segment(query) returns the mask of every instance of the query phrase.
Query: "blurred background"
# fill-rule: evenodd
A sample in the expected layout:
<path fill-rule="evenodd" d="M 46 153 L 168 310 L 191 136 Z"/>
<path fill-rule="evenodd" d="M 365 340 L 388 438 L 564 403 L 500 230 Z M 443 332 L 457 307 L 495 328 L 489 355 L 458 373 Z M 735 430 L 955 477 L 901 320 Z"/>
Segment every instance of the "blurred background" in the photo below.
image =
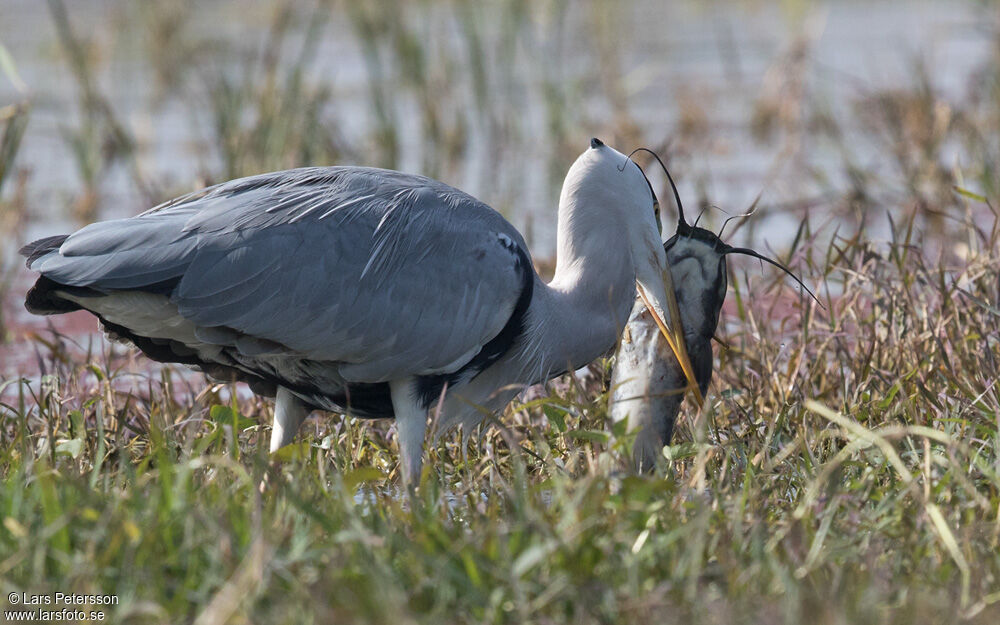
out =
<path fill-rule="evenodd" d="M 251 174 L 306 165 L 354 164 L 380 166 L 429 175 L 468 191 L 504 213 L 525 235 L 542 269 L 554 253 L 556 209 L 560 185 L 569 165 L 595 135 L 625 152 L 642 145 L 660 152 L 671 169 L 689 213 L 716 230 L 728 215 L 744 212 L 760 197 L 755 215 L 722 237 L 780 257 L 822 292 L 837 288 L 811 281 L 810 252 L 796 252 L 803 239 L 830 241 L 860 233 L 875 241 L 912 216 L 924 249 L 960 260 L 981 242 L 968 235 L 970 223 L 993 223 L 984 197 L 995 197 L 1000 146 L 1000 13 L 992 3 L 968 1 L 702 2 L 515 0 L 475 3 L 456 0 L 390 1 L 198 2 L 191 0 L 0 0 L 0 374 L 25 373 L 34 359 L 25 337 L 51 330 L 82 338 L 96 329 L 90 318 L 67 315 L 51 322 L 26 315 L 21 304 L 30 279 L 15 251 L 39 236 L 69 232 L 93 220 L 128 216 L 203 185 Z M 675 214 L 661 172 L 646 165 L 667 215 Z M 673 231 L 675 220 L 664 217 L 665 235 Z"/>

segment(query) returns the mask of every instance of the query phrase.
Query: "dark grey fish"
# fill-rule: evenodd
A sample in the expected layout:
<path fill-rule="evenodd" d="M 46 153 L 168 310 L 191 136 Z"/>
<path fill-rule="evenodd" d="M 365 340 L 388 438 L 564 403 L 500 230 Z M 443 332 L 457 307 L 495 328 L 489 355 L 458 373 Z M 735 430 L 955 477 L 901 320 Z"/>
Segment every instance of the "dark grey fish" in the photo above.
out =
<path fill-rule="evenodd" d="M 670 443 L 678 412 L 688 387 L 688 381 L 678 359 L 641 299 L 637 299 L 622 337 L 616 358 L 608 413 L 615 422 L 626 421 L 630 432 L 638 431 L 633 448 L 633 464 L 638 471 L 652 470 L 664 447 Z M 726 245 L 715 232 L 687 224 L 680 199 L 672 179 L 664 166 L 664 170 L 672 187 L 679 214 L 677 232 L 664 245 L 681 322 L 686 350 L 694 379 L 704 398 L 713 374 L 713 356 L 711 341 L 716 331 L 728 284 L 725 256 L 729 254 L 748 255 L 778 267 L 793 278 L 819 303 L 814 294 L 783 265 L 748 248 L 738 248 Z M 662 165 L 656 153 L 650 152 Z"/>
<path fill-rule="evenodd" d="M 637 300 L 623 334 L 614 369 L 609 413 L 614 421 L 626 420 L 630 431 L 639 430 L 633 451 L 636 470 L 647 470 L 654 467 L 664 445 L 669 444 L 679 409 L 687 388 L 687 381 L 679 362 L 642 301 Z M 713 355 L 710 341 L 716 331 L 728 282 L 725 258 L 706 237 L 685 237 L 677 234 L 664 245 L 678 305 L 687 352 L 702 396 L 707 392 L 713 370 Z M 694 228 L 700 233 L 715 234 L 700 228 Z"/>

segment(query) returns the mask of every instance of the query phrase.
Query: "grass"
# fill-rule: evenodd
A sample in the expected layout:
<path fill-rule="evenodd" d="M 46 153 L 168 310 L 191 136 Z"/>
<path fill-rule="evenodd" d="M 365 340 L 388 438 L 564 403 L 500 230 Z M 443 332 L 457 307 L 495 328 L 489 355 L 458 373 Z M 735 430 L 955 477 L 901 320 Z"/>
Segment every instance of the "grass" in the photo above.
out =
<path fill-rule="evenodd" d="M 21 231 L 26 220 L 25 190 L 27 185 L 27 176 L 22 172 L 14 173 L 14 168 L 31 112 L 31 101 L 25 94 L 25 87 L 18 73 L 17 68 L 7 49 L 0 43 L 0 73 L 13 85 L 21 97 L 16 102 L 0 107 L 0 233 L 9 233 L 15 236 Z M 13 269 L 8 264 L 6 249 L 7 237 L 0 235 L 0 346 L 9 339 L 3 303 L 12 283 Z"/>
<path fill-rule="evenodd" d="M 197 396 L 168 371 L 130 380 L 128 357 L 113 349 L 87 359 L 69 355 L 58 341 L 45 354 L 47 375 L 39 385 L 10 379 L 3 414 L 0 563 L 4 592 L 115 592 L 122 602 L 111 613 L 118 622 L 640 622 L 660 618 L 713 623 L 814 622 L 994 622 L 1000 612 L 1000 454 L 997 346 L 998 336 L 997 239 L 989 239 L 961 265 L 931 265 L 905 238 L 911 224 L 902 224 L 897 241 L 880 249 L 858 239 L 834 241 L 817 271 L 843 292 L 827 299 L 828 310 L 792 307 L 781 313 L 744 296 L 745 283 L 733 295 L 741 319 L 726 331 L 718 387 L 702 417 L 686 422 L 659 473 L 640 477 L 621 472 L 628 436 L 606 423 L 605 370 L 552 384 L 550 394 L 509 408 L 508 429 L 489 431 L 464 449 L 454 435 L 433 446 L 419 496 L 411 505 L 397 494 L 394 439 L 387 425 L 329 418 L 311 420 L 300 443 L 269 459 L 264 451 L 271 409 L 254 400 L 232 402 L 223 386 Z"/>
<path fill-rule="evenodd" d="M 125 348 L 44 332 L 33 336 L 41 376 L 0 378 L 0 592 L 115 594 L 120 603 L 105 610 L 108 621 L 128 623 L 602 623 L 663 621 L 713 623 L 995 623 L 1000 617 L 1000 228 L 996 215 L 995 146 L 1000 58 L 984 68 L 973 98 L 946 111 L 926 71 L 909 88 L 860 93 L 854 115 L 891 166 L 872 171 L 857 162 L 834 114 L 823 109 L 805 77 L 808 41 L 796 43 L 783 76 L 796 101 L 783 104 L 765 93 L 754 121 L 762 141 L 786 148 L 801 136 L 839 143 L 850 188 L 782 207 L 765 204 L 746 227 L 752 235 L 769 211 L 799 218 L 798 236 L 779 256 L 817 287 L 825 309 L 793 297 L 778 273 L 734 264 L 716 376 L 701 415 L 689 408 L 656 474 L 638 477 L 625 472 L 630 435 L 607 422 L 608 361 L 529 393 L 506 410 L 499 426 L 463 440 L 451 432 L 429 446 L 420 492 L 413 502 L 399 494 L 395 433 L 389 424 L 329 416 L 310 419 L 297 443 L 271 458 L 265 453 L 272 407 L 230 386 L 213 385 L 175 368 L 151 369 Z M 523 57 L 561 49 L 524 3 L 511 1 L 488 8 L 457 5 L 454 46 L 472 59 L 469 69 L 445 62 L 457 49 L 421 36 L 438 17 L 434 4 L 339 6 L 367 69 L 372 124 L 368 135 L 345 137 L 335 115 L 338 89 L 313 79 L 327 2 L 297 13 L 289 2 L 268 15 L 267 44 L 254 54 L 237 55 L 236 72 L 192 32 L 184 3 L 142 8 L 160 91 L 204 105 L 220 159 L 212 179 L 371 153 L 383 166 L 401 159 L 404 116 L 391 105 L 393 84 L 409 99 L 422 138 L 419 166 L 447 175 L 461 166 L 471 131 L 496 142 L 498 158 L 483 196 L 511 203 L 502 187 L 519 155 L 504 138 L 527 132 L 509 102 L 519 87 L 535 91 L 544 120 L 546 166 L 561 176 L 583 121 L 566 109 L 583 89 L 550 67 L 515 73 Z M 116 117 L 65 6 L 49 3 L 79 92 L 80 130 L 67 133 L 85 188 L 97 193 L 114 160 L 125 162 L 136 189 L 145 186 L 128 124 Z M 30 206 L 15 159 L 29 108 L 21 105 L 2 121 L 0 212 L 7 244 L 20 236 Z M 609 131 L 637 144 L 662 145 L 629 116 L 627 86 L 616 84 L 620 60 L 609 54 L 598 79 L 608 89 Z M 681 122 L 671 163 L 684 172 L 685 153 L 708 145 L 710 124 Z M 606 27 L 594 47 L 612 51 L 616 30 L 597 5 L 587 17 Z M 504 26 L 497 35 L 482 26 L 491 10 Z M 871 222 L 887 212 L 893 222 L 876 237 Z M 206 61 L 193 73 L 176 66 L 196 56 Z M 557 2 L 545 9 L 559 23 L 567 7 Z M 954 144 L 963 147 L 960 167 L 946 156 Z M 21 297 L 0 279 L 4 303 Z"/>

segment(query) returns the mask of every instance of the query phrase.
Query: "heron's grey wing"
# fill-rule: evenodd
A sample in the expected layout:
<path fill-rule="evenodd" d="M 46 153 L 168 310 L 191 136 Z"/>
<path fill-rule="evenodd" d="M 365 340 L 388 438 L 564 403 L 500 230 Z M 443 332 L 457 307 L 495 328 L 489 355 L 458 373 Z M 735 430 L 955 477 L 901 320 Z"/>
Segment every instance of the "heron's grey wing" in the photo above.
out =
<path fill-rule="evenodd" d="M 94 224 L 70 236 L 56 253 L 39 258 L 31 267 L 60 283 L 104 290 L 145 290 L 153 284 L 168 294 L 180 314 L 203 330 L 221 328 L 261 340 L 310 359 L 340 363 L 340 372 L 347 381 L 380 382 L 405 375 L 449 373 L 464 365 L 505 326 L 531 272 L 520 235 L 494 210 L 449 186 L 425 178 L 366 168 L 311 168 L 232 181 L 130 219 Z"/>

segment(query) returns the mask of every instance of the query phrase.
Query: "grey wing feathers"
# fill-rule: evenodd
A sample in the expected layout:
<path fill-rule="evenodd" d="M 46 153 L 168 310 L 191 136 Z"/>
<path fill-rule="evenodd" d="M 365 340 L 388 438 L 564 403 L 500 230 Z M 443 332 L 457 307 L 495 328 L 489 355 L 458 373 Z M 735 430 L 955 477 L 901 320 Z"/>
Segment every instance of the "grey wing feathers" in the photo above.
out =
<path fill-rule="evenodd" d="M 427 178 L 368 168 L 333 167 L 300 169 L 237 180 L 178 199 L 130 219 L 93 224 L 70 236 L 57 251 L 37 258 L 30 266 L 59 283 L 105 291 L 142 289 L 148 285 L 172 281 L 170 299 L 181 315 L 199 327 L 198 336 L 222 339 L 231 330 L 262 345 L 288 350 L 313 360 L 336 361 L 347 381 L 380 382 L 406 374 L 448 373 L 460 367 L 505 326 L 519 296 L 526 268 L 518 265 L 519 256 L 508 247 L 510 240 L 525 251 L 523 239 L 499 214 L 470 196 Z"/>

